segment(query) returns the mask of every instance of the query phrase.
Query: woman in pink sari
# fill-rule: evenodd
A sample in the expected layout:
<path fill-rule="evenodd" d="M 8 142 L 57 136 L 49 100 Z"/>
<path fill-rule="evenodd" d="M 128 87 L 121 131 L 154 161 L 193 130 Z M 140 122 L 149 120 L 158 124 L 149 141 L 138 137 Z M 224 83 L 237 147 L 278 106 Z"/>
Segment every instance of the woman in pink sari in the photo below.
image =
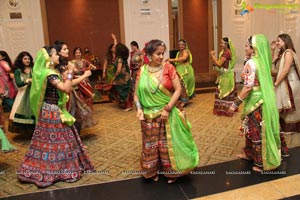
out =
<path fill-rule="evenodd" d="M 2 51 L 0 51 L 0 94 L 3 99 L 3 102 L 5 106 L 7 106 L 10 111 L 14 102 L 14 99 L 17 93 L 17 90 L 13 80 L 13 75 L 11 72 L 12 67 L 12 63 L 10 58 L 7 53 L 8 52 Z"/>

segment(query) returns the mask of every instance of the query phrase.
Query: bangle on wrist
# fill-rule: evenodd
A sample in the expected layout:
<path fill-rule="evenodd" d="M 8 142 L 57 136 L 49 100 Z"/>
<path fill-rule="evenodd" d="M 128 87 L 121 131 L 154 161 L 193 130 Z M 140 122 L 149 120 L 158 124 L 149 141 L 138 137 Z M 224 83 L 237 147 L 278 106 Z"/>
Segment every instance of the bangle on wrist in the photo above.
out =
<path fill-rule="evenodd" d="M 171 112 L 172 108 L 170 108 L 170 107 L 167 103 L 166 106 L 164 108 L 165 111 L 170 112 Z"/>
<path fill-rule="evenodd" d="M 67 73 L 67 80 L 72 80 L 73 78 L 73 74 L 71 73 Z"/>
<path fill-rule="evenodd" d="M 243 101 L 238 97 L 233 103 L 236 108 L 240 106 L 239 105 L 243 103 Z"/>
<path fill-rule="evenodd" d="M 238 108 L 238 107 L 233 101 L 232 105 L 233 107 Z"/>
<path fill-rule="evenodd" d="M 237 96 L 239 100 L 243 102 L 243 100 L 238 96 Z"/>
<path fill-rule="evenodd" d="M 135 101 L 136 109 L 142 109 L 142 107 L 139 101 Z"/>

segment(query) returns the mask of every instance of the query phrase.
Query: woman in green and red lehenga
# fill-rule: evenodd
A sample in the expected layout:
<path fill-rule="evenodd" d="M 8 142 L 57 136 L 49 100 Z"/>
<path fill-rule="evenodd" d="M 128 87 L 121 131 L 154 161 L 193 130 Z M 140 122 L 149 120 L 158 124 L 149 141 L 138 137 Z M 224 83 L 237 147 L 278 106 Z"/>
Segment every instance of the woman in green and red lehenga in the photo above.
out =
<path fill-rule="evenodd" d="M 160 173 L 169 179 L 167 183 L 174 183 L 178 177 L 188 174 L 198 165 L 199 159 L 199 154 L 190 129 L 191 127 L 189 121 L 185 118 L 185 114 L 175 107 L 181 94 L 181 88 L 180 79 L 177 74 L 176 70 L 172 64 L 163 62 L 166 46 L 161 40 L 152 40 L 147 44 L 146 51 L 147 55 L 150 59 L 148 64 L 143 65 L 137 76 L 137 80 L 134 99 L 137 109 L 137 116 L 141 122 L 142 138 L 142 151 L 141 162 L 142 174 L 145 178 L 149 178 L 157 181 Z"/>
<path fill-rule="evenodd" d="M 261 34 L 260 34 L 249 37 L 245 47 L 246 55 L 251 57 L 246 63 L 242 75 L 244 85 L 237 98 L 231 106 L 229 112 L 233 113 L 241 103 L 244 103 L 244 107 L 242 117 L 243 120 L 241 130 L 245 136 L 246 142 L 243 153 L 237 157 L 253 161 L 253 170 L 259 172 L 263 170 L 275 170 L 281 165 L 281 155 L 287 150 L 284 138 L 280 136 L 279 116 L 277 111 L 275 94 L 271 74 L 271 56 L 269 42 L 267 38 Z"/>
<path fill-rule="evenodd" d="M 175 64 L 176 70 L 178 73 L 180 77 L 182 86 L 182 93 L 180 99 L 183 106 L 188 104 L 188 100 L 192 98 L 195 94 L 194 92 L 195 88 L 195 81 L 194 70 L 192 64 L 193 59 L 192 58 L 192 54 L 190 50 L 186 41 L 182 39 L 181 38 L 178 42 L 178 46 L 179 50 L 176 55 L 176 59 L 168 59 L 169 62 L 174 62 Z"/>
<path fill-rule="evenodd" d="M 232 42 L 227 36 L 221 39 L 220 46 L 222 50 L 221 50 L 217 59 L 215 56 L 215 52 L 213 51 L 210 52 L 214 66 L 214 69 L 217 71 L 218 75 L 216 82 L 218 85 L 216 89 L 214 106 L 213 110 L 213 114 L 220 116 L 225 116 L 232 117 L 234 113 L 228 112 L 229 107 L 230 107 L 237 95 L 237 92 L 235 82 L 235 74 L 234 70 L 236 59 L 235 50 L 234 46 Z"/>

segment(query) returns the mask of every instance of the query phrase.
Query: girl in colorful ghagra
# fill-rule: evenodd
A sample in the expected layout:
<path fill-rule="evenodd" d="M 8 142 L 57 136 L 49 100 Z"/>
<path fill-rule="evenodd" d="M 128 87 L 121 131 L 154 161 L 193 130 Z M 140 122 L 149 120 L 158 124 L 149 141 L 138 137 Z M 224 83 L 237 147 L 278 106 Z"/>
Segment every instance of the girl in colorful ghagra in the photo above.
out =
<path fill-rule="evenodd" d="M 242 80 L 244 81 L 244 85 L 238 97 L 230 107 L 229 110 L 232 114 L 236 110 L 241 103 L 244 102 L 244 108 L 242 118 L 243 118 L 242 127 L 242 134 L 245 134 L 246 144 L 243 154 L 238 155 L 238 157 L 249 160 L 253 160 L 254 163 L 253 168 L 254 171 L 273 170 L 279 167 L 281 163 L 281 146 L 279 124 L 279 118 L 277 110 L 276 105 L 276 100 L 271 75 L 271 56 L 269 42 L 265 36 L 260 34 L 249 37 L 245 47 L 246 55 L 252 55 L 245 65 L 242 75 Z"/>
<path fill-rule="evenodd" d="M 59 181 L 72 182 L 79 180 L 85 171 L 94 171 L 94 168 L 89 159 L 84 149 L 78 133 L 74 125 L 75 118 L 67 112 L 66 105 L 68 98 L 68 94 L 72 88 L 73 73 L 74 65 L 70 63 L 66 69 L 53 68 L 62 66 L 57 64 L 59 63 L 59 57 L 54 47 L 44 47 L 38 53 L 33 69 L 33 76 L 32 85 L 30 93 L 30 97 L 31 107 L 34 113 L 36 121 L 36 125 L 29 148 L 17 172 L 20 181 L 33 183 L 40 187 L 47 187 Z M 67 79 L 63 80 L 60 73 L 67 69 Z"/>
<path fill-rule="evenodd" d="M 136 86 L 134 99 L 137 110 L 137 118 L 141 121 L 142 139 L 142 149 L 141 166 L 144 178 L 150 178 L 157 182 L 160 172 L 169 179 L 168 183 L 176 182 L 176 178 L 189 173 L 198 165 L 199 159 L 198 150 L 190 130 L 191 126 L 183 113 L 175 107 L 176 104 L 181 94 L 181 90 L 180 79 L 173 65 L 163 62 L 166 46 L 161 40 L 151 40 L 146 47 L 146 53 L 149 58 L 149 63 L 142 66 L 137 76 Z"/>
<path fill-rule="evenodd" d="M 74 71 L 74 78 L 72 82 L 73 88 L 71 94 L 72 98 L 70 100 L 69 104 L 69 108 L 71 113 L 76 119 L 79 124 L 76 124 L 78 129 L 80 130 L 94 126 L 98 123 L 94 116 L 94 111 L 93 102 L 99 99 L 100 95 L 98 91 L 93 88 L 88 77 L 82 78 L 86 72 L 96 69 L 96 67 L 87 60 L 82 57 L 82 50 L 80 47 L 76 47 L 73 52 L 75 57 L 75 59 L 71 61 L 75 66 Z"/>
<path fill-rule="evenodd" d="M 130 53 L 130 67 L 132 83 L 132 93 L 134 93 L 136 77 L 138 72 L 140 68 L 143 63 L 143 54 L 139 47 L 138 43 L 136 41 L 132 41 L 130 44 L 132 51 Z"/>
<path fill-rule="evenodd" d="M 213 110 L 213 114 L 221 116 L 225 116 L 232 117 L 233 113 L 228 112 L 228 109 L 232 104 L 237 95 L 237 92 L 235 86 L 235 77 L 234 68 L 236 60 L 235 49 L 232 42 L 227 36 L 221 39 L 220 47 L 223 48 L 219 54 L 218 60 L 215 55 L 215 51 L 211 51 L 210 54 L 212 58 L 212 61 L 214 65 L 214 69 L 218 72 L 218 76 L 216 82 L 217 86 L 215 96 L 215 101 Z"/>
<path fill-rule="evenodd" d="M 72 90 L 69 95 L 69 100 L 67 106 L 68 110 L 72 116 L 74 116 L 76 119 L 75 125 L 78 132 L 80 133 L 83 128 L 91 127 L 97 124 L 97 121 L 94 116 L 93 107 L 93 99 L 89 97 L 85 98 L 78 86 L 81 82 L 88 78 L 91 74 L 91 70 L 87 69 L 81 72 L 74 66 L 74 73 L 75 75 L 72 81 Z M 57 40 L 55 43 L 55 47 L 57 52 L 59 56 L 59 65 L 58 69 L 63 69 L 67 68 L 69 62 L 68 59 L 69 55 L 69 50 L 67 45 L 64 41 Z M 61 75 L 65 71 L 60 71 Z"/>
<path fill-rule="evenodd" d="M 93 87 L 90 82 L 89 78 L 86 78 L 78 83 L 75 87 L 76 89 L 81 91 L 81 95 L 85 98 L 85 100 L 92 111 L 93 109 L 93 102 L 99 100 L 100 96 L 99 92 L 95 89 Z M 94 65 L 89 61 L 81 57 L 83 52 L 81 48 L 79 47 L 75 47 L 73 51 L 73 54 L 75 58 L 71 62 L 75 65 L 76 69 L 74 72 L 75 75 L 74 78 L 78 78 L 79 76 L 83 75 L 86 70 L 95 70 L 96 66 Z"/>

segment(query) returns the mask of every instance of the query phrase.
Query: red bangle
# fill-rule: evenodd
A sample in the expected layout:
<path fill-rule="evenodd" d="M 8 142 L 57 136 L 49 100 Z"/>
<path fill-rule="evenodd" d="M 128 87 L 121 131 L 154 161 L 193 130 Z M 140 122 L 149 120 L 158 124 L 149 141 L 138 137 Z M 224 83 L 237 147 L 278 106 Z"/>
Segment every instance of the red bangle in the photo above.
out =
<path fill-rule="evenodd" d="M 168 104 L 164 107 L 164 109 L 165 111 L 170 112 L 171 112 L 171 109 Z"/>

